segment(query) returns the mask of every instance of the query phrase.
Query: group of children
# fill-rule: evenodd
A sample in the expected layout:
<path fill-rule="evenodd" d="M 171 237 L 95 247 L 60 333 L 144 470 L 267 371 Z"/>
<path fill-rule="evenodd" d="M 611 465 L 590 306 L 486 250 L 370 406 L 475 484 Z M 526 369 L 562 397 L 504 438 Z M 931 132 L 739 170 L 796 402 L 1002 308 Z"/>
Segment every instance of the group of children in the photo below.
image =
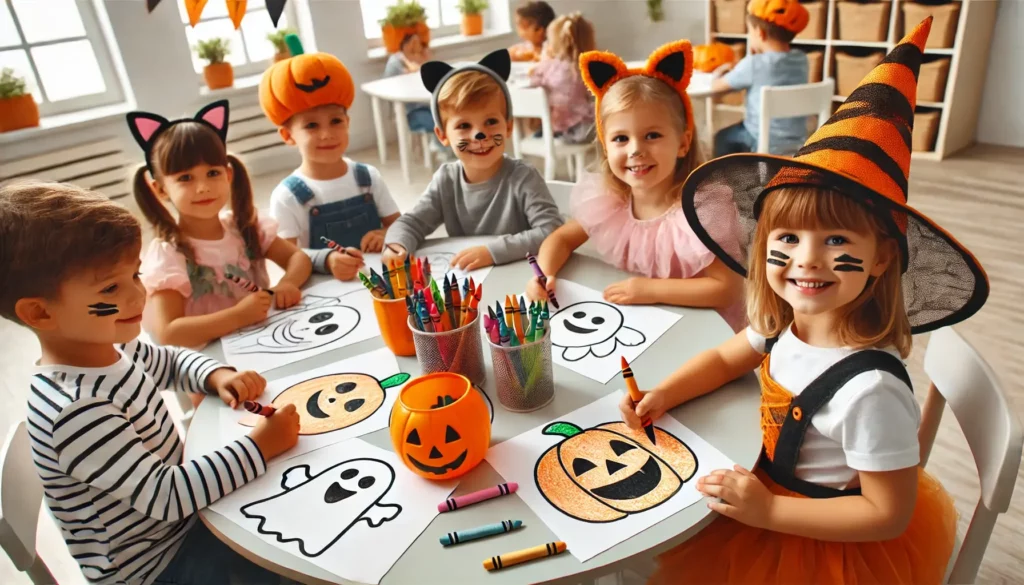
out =
<path fill-rule="evenodd" d="M 676 41 L 657 49 L 641 69 L 630 69 L 614 54 L 586 50 L 578 58 L 579 78 L 593 97 L 600 172 L 581 178 L 572 194 L 572 219 L 565 223 L 537 170 L 504 154 L 514 107 L 505 84 L 512 64 L 509 50 L 496 51 L 477 63 L 456 68 L 433 60 L 419 65 L 436 137 L 456 160 L 442 165 L 413 210 L 401 215 L 376 169 L 345 158 L 354 85 L 343 64 L 331 55 L 315 54 L 332 75 L 301 80 L 303 96 L 267 75 L 260 87 L 261 103 L 285 142 L 298 147 L 303 163 L 273 191 L 269 218 L 257 213 L 246 168 L 226 151 L 229 104 L 218 101 L 178 121 L 140 112 L 128 114 L 129 127 L 145 156 L 134 182 L 135 198 L 156 236 L 143 254 L 140 225 L 130 212 L 98 195 L 71 185 L 31 183 L 0 188 L 0 315 L 33 329 L 43 350 L 30 382 L 28 428 L 46 500 L 85 576 L 93 583 L 276 583 L 282 580 L 226 548 L 197 521 L 195 512 L 265 472 L 267 462 L 297 442 L 298 416 L 290 406 L 259 422 L 249 436 L 188 462 L 158 389 L 217 396 L 232 408 L 262 392 L 267 382 L 255 372 L 238 372 L 189 349 L 264 319 L 269 308 L 295 305 L 312 271 L 347 280 L 357 277 L 364 252 L 383 252 L 384 261 L 403 259 L 442 223 L 450 236 L 495 236 L 491 243 L 461 251 L 452 262 L 465 270 L 520 261 L 533 251 L 548 283 L 527 282 L 530 300 L 546 300 L 571 252 L 590 240 L 605 261 L 634 275 L 605 289 L 608 302 L 716 308 L 737 333 L 730 340 L 689 360 L 635 405 L 624 395 L 621 416 L 632 427 L 760 367 L 764 448 L 758 469 L 713 470 L 697 484 L 723 518 L 659 559 L 658 583 L 939 583 L 951 552 L 956 515 L 942 486 L 918 468 L 918 409 L 902 360 L 910 351 L 911 334 L 957 323 L 981 308 L 989 289 L 983 269 L 964 247 L 906 203 L 916 78 L 931 20 L 913 30 L 794 158 L 735 154 L 704 163 L 686 90 L 693 70 L 690 42 Z M 280 282 L 270 285 L 265 266 L 268 259 L 285 270 Z M 233 283 L 240 277 L 264 289 L 254 293 Z M 571 14 L 562 26 L 581 31 L 581 19 Z M 138 339 L 141 323 L 157 345 Z M 773 0 L 790 9 L 798 0 Z M 529 37 L 536 50 L 544 37 Z"/>

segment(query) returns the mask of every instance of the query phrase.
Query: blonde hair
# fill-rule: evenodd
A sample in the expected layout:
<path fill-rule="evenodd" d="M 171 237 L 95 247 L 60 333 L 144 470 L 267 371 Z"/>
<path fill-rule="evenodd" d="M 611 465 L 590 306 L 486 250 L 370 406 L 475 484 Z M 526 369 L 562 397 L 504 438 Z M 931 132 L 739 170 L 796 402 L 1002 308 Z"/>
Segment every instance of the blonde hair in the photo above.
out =
<path fill-rule="evenodd" d="M 673 88 L 658 79 L 641 75 L 634 75 L 615 82 L 601 100 L 599 115 L 603 126 L 610 115 L 652 105 L 660 105 L 668 111 L 668 120 L 681 135 L 687 131 L 686 125 L 687 115 L 683 101 Z M 683 157 L 677 158 L 673 180 L 673 189 L 680 198 L 682 186 L 691 171 L 705 162 L 695 127 L 691 133 L 689 149 Z M 601 170 L 606 184 L 623 197 L 628 198 L 630 191 L 629 186 L 612 172 L 603 143 L 604 137 L 598 136 Z"/>
<path fill-rule="evenodd" d="M 578 62 L 579 54 L 596 49 L 594 26 L 577 11 L 573 13 L 557 17 L 547 28 L 547 45 L 552 57 L 558 60 Z"/>
<path fill-rule="evenodd" d="M 443 130 L 448 115 L 470 108 L 475 104 L 483 103 L 497 96 L 505 106 L 505 117 L 508 118 L 508 105 L 505 101 L 504 92 L 495 80 L 489 74 L 479 71 L 468 71 L 453 76 L 443 85 L 438 95 L 438 111 L 441 117 L 440 124 Z"/>
<path fill-rule="evenodd" d="M 845 306 L 838 328 L 839 339 L 843 345 L 857 348 L 894 346 L 904 358 L 909 355 L 912 344 L 910 325 L 905 309 L 901 283 L 902 258 L 897 242 L 887 232 L 881 219 L 861 204 L 838 192 L 808 187 L 786 187 L 771 192 L 765 198 L 757 225 L 750 254 L 746 297 L 749 323 L 756 331 L 769 338 L 777 336 L 790 326 L 794 318 L 792 308 L 771 289 L 766 273 L 768 235 L 774 229 L 842 229 L 875 236 L 880 252 L 888 251 L 891 256 L 889 265 L 881 276 L 869 279 L 864 291 L 852 302 Z"/>

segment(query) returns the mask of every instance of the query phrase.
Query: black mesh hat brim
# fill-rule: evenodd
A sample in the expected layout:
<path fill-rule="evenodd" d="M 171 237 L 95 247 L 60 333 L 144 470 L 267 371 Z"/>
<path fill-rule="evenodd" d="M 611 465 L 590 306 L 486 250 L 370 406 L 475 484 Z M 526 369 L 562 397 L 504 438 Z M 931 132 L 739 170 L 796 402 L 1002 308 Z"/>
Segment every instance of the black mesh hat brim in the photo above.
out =
<path fill-rule="evenodd" d="M 689 224 L 703 244 L 731 269 L 745 277 L 761 201 L 772 188 L 768 186 L 781 171 L 810 171 L 812 178 L 805 183 L 789 180 L 783 186 L 825 187 L 850 197 L 878 213 L 901 246 L 903 259 L 902 293 L 913 334 L 922 333 L 963 321 L 978 311 L 987 299 L 989 292 L 988 278 L 980 264 L 969 251 L 938 225 L 913 208 L 898 204 L 852 179 L 824 168 L 802 162 L 798 159 L 759 154 L 738 154 L 719 158 L 702 165 L 689 176 L 683 188 L 682 207 Z M 904 214 L 907 219 L 906 237 L 901 235 L 892 217 L 892 212 Z"/>

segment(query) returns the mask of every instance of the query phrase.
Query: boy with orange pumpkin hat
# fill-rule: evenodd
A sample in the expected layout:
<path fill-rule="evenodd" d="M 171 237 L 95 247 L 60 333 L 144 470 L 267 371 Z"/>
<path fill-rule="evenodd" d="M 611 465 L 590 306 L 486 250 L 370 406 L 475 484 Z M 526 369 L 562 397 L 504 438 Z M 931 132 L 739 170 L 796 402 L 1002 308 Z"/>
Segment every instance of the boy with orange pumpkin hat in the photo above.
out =
<path fill-rule="evenodd" d="M 271 196 L 270 214 L 279 222 L 279 236 L 301 246 L 310 257 L 316 272 L 330 274 L 342 281 L 354 279 L 362 263 L 362 252 L 378 252 L 382 250 L 386 230 L 399 217 L 400 212 L 380 174 L 374 167 L 353 161 L 344 156 L 349 143 L 349 111 L 355 96 L 353 80 L 344 64 L 332 55 L 324 53 L 304 54 L 298 36 L 290 35 L 285 39 L 293 56 L 274 65 L 263 74 L 259 90 L 260 104 L 267 118 L 277 126 L 284 143 L 298 147 L 303 164 L 277 186 Z M 344 248 L 346 252 L 331 251 L 328 240 Z"/>
<path fill-rule="evenodd" d="M 790 46 L 791 40 L 807 26 L 810 15 L 798 0 L 750 0 L 747 9 L 748 34 L 747 55 L 737 63 L 724 65 L 715 72 L 720 77 L 713 82 L 712 89 L 716 92 L 746 91 L 744 120 L 717 132 L 714 142 L 714 156 L 755 151 L 758 143 L 761 113 L 761 87 L 794 85 L 808 83 L 808 60 L 805 53 Z M 778 118 L 771 121 L 769 149 L 772 154 L 790 154 L 796 151 L 807 138 L 806 117 Z"/>

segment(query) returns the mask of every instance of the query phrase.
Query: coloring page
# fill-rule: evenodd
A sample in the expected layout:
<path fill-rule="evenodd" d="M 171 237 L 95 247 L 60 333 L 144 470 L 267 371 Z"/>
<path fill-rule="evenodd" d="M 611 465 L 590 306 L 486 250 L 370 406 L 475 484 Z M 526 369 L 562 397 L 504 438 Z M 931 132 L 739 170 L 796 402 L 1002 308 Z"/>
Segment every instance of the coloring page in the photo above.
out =
<path fill-rule="evenodd" d="M 387 427 L 393 403 L 411 374 L 401 372 L 394 356 L 388 349 L 382 348 L 303 373 L 269 382 L 258 402 L 280 408 L 287 404 L 293 404 L 300 417 L 300 434 L 298 444 L 281 457 L 290 458 L 339 442 Z M 261 417 L 239 408 L 232 410 L 227 405 L 219 404 L 221 437 L 225 443 L 250 433 Z"/>
<path fill-rule="evenodd" d="M 703 497 L 695 488 L 696 478 L 715 469 L 732 468 L 732 461 L 668 414 L 655 421 L 655 440 L 653 444 L 643 430 L 632 430 L 621 421 L 618 406 L 622 394 L 621 390 L 491 448 L 485 458 L 506 482 L 513 481 L 519 484 L 518 494 L 582 563 L 689 506 L 701 502 Z"/>
<path fill-rule="evenodd" d="M 239 370 L 252 370 L 263 372 L 319 354 L 379 336 L 380 331 L 373 313 L 372 299 L 369 294 L 352 293 L 342 282 L 331 280 L 306 289 L 299 304 L 284 310 L 272 310 L 265 321 L 221 338 L 226 362 Z"/>
<path fill-rule="evenodd" d="M 373 446 L 357 438 L 324 448 L 287 461 L 275 461 L 264 475 L 209 506 L 271 545 L 310 561 L 342 578 L 365 583 L 377 584 L 438 513 L 436 505 L 446 499 L 457 485 L 458 481 L 438 482 L 423 479 L 408 471 L 393 453 Z"/>

